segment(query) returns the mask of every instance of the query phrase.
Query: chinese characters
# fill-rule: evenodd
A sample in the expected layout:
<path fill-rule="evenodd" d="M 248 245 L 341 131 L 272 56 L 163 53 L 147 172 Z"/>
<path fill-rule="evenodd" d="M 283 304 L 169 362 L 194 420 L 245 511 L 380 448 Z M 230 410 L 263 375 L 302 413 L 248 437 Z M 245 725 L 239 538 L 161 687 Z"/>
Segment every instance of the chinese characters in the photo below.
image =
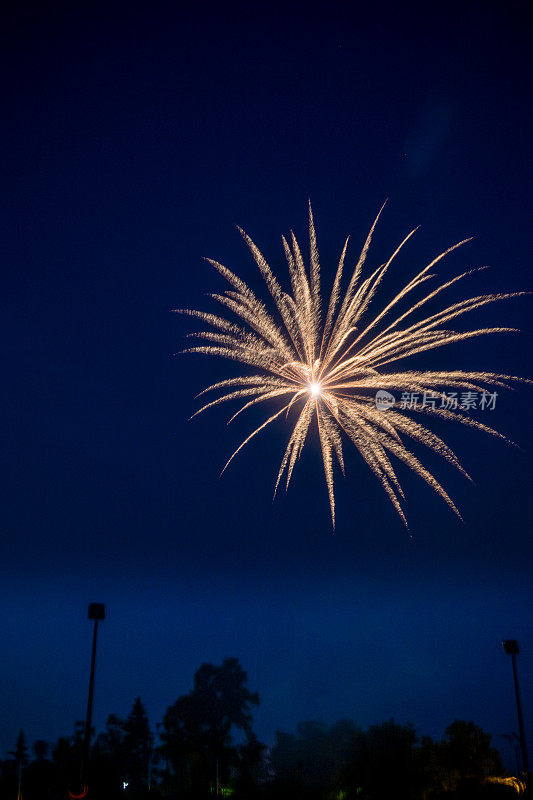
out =
<path fill-rule="evenodd" d="M 469 410 L 494 410 L 498 393 L 485 391 L 443 392 L 424 391 L 423 393 L 409 392 L 402 392 L 398 407 L 403 410 L 421 408 L 471 411 Z"/>

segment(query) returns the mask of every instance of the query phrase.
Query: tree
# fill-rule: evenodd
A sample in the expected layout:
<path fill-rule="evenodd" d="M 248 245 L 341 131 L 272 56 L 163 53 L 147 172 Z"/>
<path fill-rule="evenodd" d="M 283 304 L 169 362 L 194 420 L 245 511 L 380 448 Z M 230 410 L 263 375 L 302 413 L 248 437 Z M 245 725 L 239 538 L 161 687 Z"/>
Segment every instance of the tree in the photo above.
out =
<path fill-rule="evenodd" d="M 21 798 L 22 783 L 23 775 L 28 762 L 28 750 L 24 734 L 21 730 L 16 741 L 15 749 L 8 752 L 9 758 L 0 763 L 0 796 Z"/>
<path fill-rule="evenodd" d="M 49 745 L 47 741 L 41 740 L 36 740 L 33 744 L 33 750 L 35 757 L 38 761 L 42 761 L 46 759 L 49 749 Z"/>
<path fill-rule="evenodd" d="M 91 754 L 92 789 L 96 784 L 101 797 L 104 791 L 112 796 L 122 791 L 123 781 L 128 782 L 128 796 L 138 796 L 147 786 L 149 762 L 151 751 L 151 734 L 147 714 L 140 698 L 137 698 L 126 720 L 114 714 L 109 715 L 105 729 L 97 738 Z"/>
<path fill-rule="evenodd" d="M 471 722 L 456 720 L 447 727 L 443 741 L 443 761 L 446 766 L 464 776 L 477 777 L 500 774 L 502 769 L 499 752 L 491 746 L 491 735 L 485 732 L 478 726 Z"/>
<path fill-rule="evenodd" d="M 420 758 L 427 788 L 426 796 L 430 798 L 444 796 L 448 793 L 455 793 L 459 796 L 472 797 L 479 791 L 484 778 L 490 775 L 494 776 L 503 774 L 500 756 L 497 750 L 491 746 L 491 736 L 472 722 L 457 720 L 446 728 L 445 735 L 439 743 L 428 737 L 423 737 L 420 752 Z M 492 787 L 484 791 L 496 793 L 502 788 Z"/>
<path fill-rule="evenodd" d="M 99 734 L 96 741 L 99 749 L 101 753 L 109 756 L 115 760 L 122 761 L 124 748 L 124 732 L 125 720 L 114 714 L 110 714 L 107 719 L 105 730 Z"/>
<path fill-rule="evenodd" d="M 416 732 L 411 724 L 399 725 L 392 719 L 379 725 L 371 726 L 365 735 L 363 745 L 357 759 L 358 765 L 357 782 L 376 800 L 386 800 L 401 791 L 401 795 L 405 800 L 419 796 L 420 780 L 417 767 L 415 746 L 417 742 Z"/>
<path fill-rule="evenodd" d="M 126 775 L 134 790 L 147 785 L 149 763 L 151 752 L 151 733 L 147 714 L 139 696 L 135 701 L 131 712 L 123 725 L 124 735 L 124 748 L 126 756 Z"/>
<path fill-rule="evenodd" d="M 334 796 L 346 791 L 347 784 L 345 773 L 348 758 L 352 756 L 361 735 L 360 729 L 350 720 L 342 720 L 329 727 L 320 719 L 298 723 L 295 735 L 278 731 L 270 756 L 270 765 L 274 775 L 271 788 L 274 797 L 282 796 L 292 797 L 296 794 L 303 797 L 321 797 L 333 792 Z"/>
<path fill-rule="evenodd" d="M 19 733 L 14 751 L 10 751 L 9 754 L 16 760 L 17 764 L 19 764 L 23 767 L 27 766 L 28 760 L 28 749 L 26 743 L 25 736 L 22 730 Z"/>
<path fill-rule="evenodd" d="M 57 742 L 52 752 L 52 761 L 54 765 L 59 785 L 64 789 L 65 787 L 72 788 L 78 785 L 80 774 L 80 767 L 85 723 L 81 719 L 75 722 L 73 735 L 66 737 L 60 737 Z"/>
<path fill-rule="evenodd" d="M 58 792 L 56 770 L 51 760 L 47 758 L 49 748 L 49 744 L 43 740 L 36 740 L 32 746 L 33 753 L 35 758 L 25 770 L 24 779 L 24 790 L 23 794 L 24 800 L 49 800 L 56 797 Z"/>
<path fill-rule="evenodd" d="M 195 672 L 193 689 L 186 695 L 181 696 L 165 713 L 161 737 L 165 756 L 170 764 L 176 787 L 187 788 L 194 797 L 205 792 L 212 786 L 228 783 L 233 775 L 240 773 L 246 761 L 246 768 L 250 769 L 250 758 L 252 753 L 260 754 L 260 749 L 252 729 L 252 707 L 259 705 L 259 696 L 246 688 L 247 676 L 236 658 L 226 658 L 220 667 L 206 662 Z M 243 750 L 234 744 L 233 737 L 235 731 L 245 738 L 248 748 Z"/>
<path fill-rule="evenodd" d="M 126 774 L 126 759 L 124 727 L 125 723 L 124 719 L 112 713 L 107 719 L 105 729 L 97 737 L 90 754 L 90 766 L 91 792 L 97 789 L 99 797 L 109 796 L 116 797 L 121 790 Z"/>
<path fill-rule="evenodd" d="M 28 750 L 23 731 L 20 731 L 17 740 L 15 750 L 8 753 L 15 760 L 16 768 L 17 794 L 17 798 L 22 798 L 22 784 L 23 772 L 28 762 Z"/>

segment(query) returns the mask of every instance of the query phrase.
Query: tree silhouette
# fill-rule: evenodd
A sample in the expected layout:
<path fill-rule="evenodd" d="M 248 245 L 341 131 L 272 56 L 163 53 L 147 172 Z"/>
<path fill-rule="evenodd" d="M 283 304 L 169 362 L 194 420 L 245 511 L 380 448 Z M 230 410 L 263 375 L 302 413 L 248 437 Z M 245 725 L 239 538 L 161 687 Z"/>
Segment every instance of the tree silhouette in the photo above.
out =
<path fill-rule="evenodd" d="M 14 758 L 16 766 L 17 796 L 17 800 L 19 800 L 22 796 L 22 784 L 24 768 L 27 766 L 28 760 L 28 750 L 23 731 L 20 731 L 17 740 L 15 750 L 8 753 Z"/>
<path fill-rule="evenodd" d="M 174 786 L 188 790 L 192 796 L 202 795 L 212 787 L 216 792 L 222 783 L 226 785 L 233 775 L 250 768 L 250 758 L 260 758 L 261 748 L 253 733 L 251 708 L 259 704 L 259 696 L 246 688 L 247 676 L 236 658 L 226 658 L 220 667 L 206 662 L 195 672 L 193 689 L 186 695 L 180 697 L 167 710 L 164 717 L 162 734 L 163 750 L 171 768 Z M 235 731 L 245 738 L 246 747 L 235 745 L 232 738 Z"/>
<path fill-rule="evenodd" d="M 9 752 L 8 754 L 14 758 L 17 764 L 20 764 L 23 769 L 28 763 L 28 749 L 23 731 L 20 731 L 16 743 L 15 750 Z"/>
<path fill-rule="evenodd" d="M 127 719 L 111 714 L 90 751 L 90 796 L 99 800 L 147 800 L 158 797 L 186 800 L 204 800 L 214 794 L 221 796 L 233 795 L 233 800 L 391 800 L 472 800 L 510 796 L 517 793 L 511 781 L 496 778 L 504 775 L 498 751 L 491 746 L 491 736 L 472 722 L 457 720 L 448 726 L 440 742 L 424 736 L 419 743 L 414 727 L 391 720 L 364 730 L 348 719 L 329 725 L 317 719 L 299 723 L 294 734 L 278 731 L 268 759 L 263 757 L 265 748 L 254 735 L 251 712 L 259 703 L 259 696 L 247 688 L 247 676 L 237 659 L 225 659 L 221 665 L 205 663 L 195 672 L 193 688 L 167 708 L 162 724 L 157 724 L 165 766 L 150 781 L 153 743 L 148 717 L 140 697 L 136 698 Z M 38 739 L 33 745 L 34 760 L 28 763 L 28 748 L 22 731 L 7 759 L 0 762 L 0 800 L 15 800 L 24 790 L 24 800 L 65 800 L 66 790 L 75 786 L 79 778 L 84 722 L 76 722 L 72 736 L 59 738 L 49 759 L 47 742 Z"/>
<path fill-rule="evenodd" d="M 76 720 L 74 727 L 74 733 L 70 736 L 59 738 L 52 752 L 52 761 L 54 765 L 59 786 L 71 788 L 79 784 L 81 757 L 85 724 L 83 720 Z"/>
<path fill-rule="evenodd" d="M 461 775 L 476 777 L 483 777 L 501 773 L 501 760 L 498 751 L 491 746 L 491 735 L 485 732 L 478 726 L 471 722 L 456 720 L 446 728 L 443 744 L 443 756 L 444 762 L 450 769 L 458 771 Z"/>
<path fill-rule="evenodd" d="M 46 760 L 49 749 L 49 745 L 47 741 L 41 740 L 36 740 L 33 744 L 33 751 L 35 758 L 39 761 Z"/>
<path fill-rule="evenodd" d="M 148 717 L 139 696 L 135 701 L 132 710 L 124 724 L 124 747 L 126 754 L 126 774 L 132 789 L 138 789 L 147 785 L 150 754 L 151 748 L 151 734 Z"/>
<path fill-rule="evenodd" d="M 362 731 L 350 720 L 342 720 L 329 727 L 319 719 L 298 723 L 295 735 L 278 731 L 270 756 L 270 765 L 275 775 L 273 786 L 274 794 L 291 795 L 297 793 L 307 797 L 321 796 L 329 790 L 343 791 L 345 785 L 344 774 L 349 756 L 353 753 Z"/>
<path fill-rule="evenodd" d="M 481 791 L 483 779 L 489 775 L 496 776 L 503 773 L 499 752 L 491 746 L 491 736 L 472 722 L 456 720 L 446 728 L 445 734 L 440 742 L 435 742 L 429 737 L 423 737 L 420 754 L 428 798 L 435 798 L 452 793 L 458 796 L 472 797 Z M 483 790 L 487 795 L 506 791 L 500 787 L 490 787 Z"/>
<path fill-rule="evenodd" d="M 91 753 L 91 789 L 97 787 L 101 797 L 103 792 L 111 796 L 121 791 L 124 783 L 128 783 L 128 796 L 141 796 L 148 783 L 148 770 L 151 745 L 151 734 L 148 717 L 140 698 L 137 698 L 126 720 L 114 714 L 109 715 L 103 732 L 99 733 Z"/>
<path fill-rule="evenodd" d="M 58 790 L 56 776 L 56 772 L 53 763 L 47 757 L 49 749 L 49 745 L 46 741 L 38 739 L 33 743 L 32 748 L 35 759 L 26 767 L 24 778 L 24 790 L 23 794 L 24 800 L 51 800 L 57 796 Z"/>
<path fill-rule="evenodd" d="M 358 736 L 353 753 L 349 759 L 345 773 L 348 788 L 359 787 L 374 800 L 386 800 L 399 794 L 406 800 L 419 797 L 422 780 L 419 773 L 416 748 L 417 736 L 412 724 L 401 725 L 392 720 L 372 726 L 364 733 Z"/>
<path fill-rule="evenodd" d="M 123 719 L 114 714 L 110 714 L 107 719 L 105 729 L 97 738 L 97 743 L 101 753 L 108 755 L 118 760 L 122 760 L 124 745 L 124 727 L 125 723 Z"/>
<path fill-rule="evenodd" d="M 126 754 L 124 742 L 124 730 L 125 720 L 114 714 L 110 714 L 107 719 L 105 729 L 97 737 L 90 754 L 91 793 L 98 789 L 98 797 L 114 797 L 121 791 L 126 772 Z"/>

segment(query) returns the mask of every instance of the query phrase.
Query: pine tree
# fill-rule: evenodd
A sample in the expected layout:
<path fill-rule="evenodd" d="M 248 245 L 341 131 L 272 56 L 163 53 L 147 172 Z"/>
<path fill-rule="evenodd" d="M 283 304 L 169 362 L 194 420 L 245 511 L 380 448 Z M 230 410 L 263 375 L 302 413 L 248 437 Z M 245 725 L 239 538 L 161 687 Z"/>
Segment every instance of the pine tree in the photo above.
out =
<path fill-rule="evenodd" d="M 135 701 L 128 717 L 123 726 L 124 734 L 124 747 L 126 755 L 126 767 L 129 781 L 134 788 L 145 786 L 148 780 L 148 774 L 151 751 L 151 733 L 147 713 L 139 696 Z"/>
<path fill-rule="evenodd" d="M 22 796 L 22 784 L 23 772 L 28 762 L 28 749 L 23 731 L 20 731 L 17 741 L 15 750 L 9 752 L 9 755 L 13 756 L 16 762 L 17 786 L 17 800 L 21 800 Z"/>

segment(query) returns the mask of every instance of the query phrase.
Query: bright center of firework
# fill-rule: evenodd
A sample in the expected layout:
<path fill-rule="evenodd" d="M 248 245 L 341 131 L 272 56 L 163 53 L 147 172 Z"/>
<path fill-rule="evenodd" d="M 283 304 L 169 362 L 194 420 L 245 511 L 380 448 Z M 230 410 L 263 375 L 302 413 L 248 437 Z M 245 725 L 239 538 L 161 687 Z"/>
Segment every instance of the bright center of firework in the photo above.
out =
<path fill-rule="evenodd" d="M 311 382 L 309 387 L 309 391 L 310 393 L 313 397 L 317 397 L 321 394 L 322 388 L 320 384 L 320 383 L 315 382 Z"/>

